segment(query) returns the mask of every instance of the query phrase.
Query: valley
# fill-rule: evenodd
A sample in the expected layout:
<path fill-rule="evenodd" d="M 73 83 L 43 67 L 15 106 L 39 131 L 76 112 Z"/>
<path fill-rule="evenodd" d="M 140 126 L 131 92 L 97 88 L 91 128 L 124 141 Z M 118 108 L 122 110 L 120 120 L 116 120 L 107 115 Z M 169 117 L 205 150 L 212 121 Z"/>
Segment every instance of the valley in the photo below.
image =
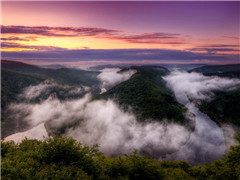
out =
<path fill-rule="evenodd" d="M 166 68 L 159 66 L 134 66 L 119 68 L 114 67 L 97 71 L 54 69 L 55 73 L 63 72 L 74 73 L 63 80 L 45 72 L 53 72 L 53 69 L 44 69 L 30 65 L 8 61 L 2 65 L 2 86 L 7 88 L 2 88 L 2 137 L 11 140 L 21 141 L 24 137 L 42 139 L 41 136 L 71 136 L 89 145 L 100 144 L 100 150 L 109 155 L 115 156 L 124 153 L 130 154 L 134 149 L 138 149 L 140 154 L 153 156 L 158 159 L 176 159 L 188 161 L 192 164 L 200 164 L 218 159 L 225 153 L 224 136 L 220 124 L 219 117 L 224 117 L 224 122 L 238 127 L 237 115 L 239 106 L 235 105 L 228 114 L 214 112 L 214 108 L 228 105 L 238 102 L 239 80 L 234 76 L 233 80 L 224 79 L 226 83 L 218 83 L 217 75 L 203 75 L 178 71 L 170 71 Z M 217 87 L 202 89 L 191 77 L 202 78 L 202 83 L 214 82 Z M 74 78 L 75 83 L 65 83 L 65 79 Z M 113 128 L 120 132 L 111 139 Z M 100 88 L 106 88 L 106 92 L 100 94 Z M 91 78 L 91 85 L 83 83 Z M 15 87 L 8 86 L 9 82 L 14 82 Z M 188 84 L 192 85 L 196 90 L 188 88 Z M 222 99 L 228 93 L 227 102 Z M 171 139 L 172 143 L 167 143 L 167 139 Z M 111 142 L 118 139 L 118 144 Z M 213 150 L 218 148 L 218 154 Z M 212 108 L 210 103 L 215 104 Z M 217 107 L 215 100 L 219 103 Z M 227 108 L 216 108 L 218 110 Z M 201 112 L 208 114 L 211 118 Z M 155 136 L 156 140 L 150 138 Z M 190 81 L 184 78 L 189 77 Z M 231 90 L 232 86 L 236 89 Z M 180 87 L 185 84 L 184 88 Z"/>

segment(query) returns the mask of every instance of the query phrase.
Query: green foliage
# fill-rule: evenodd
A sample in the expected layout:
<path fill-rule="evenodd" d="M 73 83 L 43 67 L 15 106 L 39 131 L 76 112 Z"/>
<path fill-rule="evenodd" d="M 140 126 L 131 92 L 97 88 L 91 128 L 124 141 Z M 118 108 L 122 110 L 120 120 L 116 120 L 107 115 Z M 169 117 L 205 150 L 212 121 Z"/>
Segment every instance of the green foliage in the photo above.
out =
<path fill-rule="evenodd" d="M 26 74 L 41 76 L 47 79 L 53 79 L 58 82 L 67 84 L 72 85 L 78 85 L 80 84 L 90 86 L 90 85 L 99 84 L 99 80 L 95 77 L 100 73 L 98 72 L 88 71 L 77 69 L 59 68 L 61 69 L 47 69 L 23 63 L 14 61 L 8 61 L 5 60 L 1 61 L 2 68 L 4 68 L 9 70 L 18 72 L 23 73 L 28 73 Z"/>
<path fill-rule="evenodd" d="M 106 92 L 101 95 L 97 96 L 96 99 L 106 99 L 111 98 L 118 102 L 123 108 L 123 109 L 127 110 L 129 106 L 132 107 L 133 112 L 138 115 L 138 119 L 142 120 L 146 119 L 150 119 L 161 120 L 165 118 L 169 120 L 173 120 L 181 123 L 185 122 L 184 113 L 184 109 L 175 99 L 173 94 L 166 86 L 165 82 L 161 77 L 169 72 L 164 68 L 160 68 L 144 66 L 145 67 L 136 67 L 137 72 L 130 79 L 119 84 L 115 86 Z"/>
<path fill-rule="evenodd" d="M 50 94 L 56 96 L 59 100 L 68 99 L 73 99 L 81 97 L 85 94 L 83 93 L 72 94 L 68 93 L 72 89 L 77 88 L 78 85 L 89 85 L 98 84 L 99 82 L 96 76 L 100 73 L 95 72 L 73 69 L 61 68 L 63 69 L 45 69 L 19 62 L 1 60 L 1 69 L 1 123 L 2 129 L 1 134 L 3 138 L 11 134 L 15 133 L 16 130 L 19 131 L 23 130 L 27 123 L 21 122 L 17 122 L 22 120 L 9 117 L 9 112 L 7 112 L 7 107 L 10 103 L 15 102 L 23 102 L 37 103 L 43 100 L 48 98 Z M 41 96 L 28 100 L 19 98 L 18 96 L 22 91 L 25 88 L 31 85 L 36 85 L 46 80 L 61 85 L 70 85 L 69 88 L 61 89 L 57 86 L 51 88 L 46 94 L 42 93 Z M 94 86 L 91 92 L 94 94 L 99 92 L 100 90 L 98 87 Z M 16 124 L 19 124 L 17 128 L 15 128 Z"/>
<path fill-rule="evenodd" d="M 240 88 L 237 89 L 232 91 L 222 92 L 215 92 L 215 97 L 212 101 L 208 102 L 209 101 L 204 101 L 200 107 L 200 110 L 205 113 L 209 115 L 211 118 L 212 119 L 220 123 L 224 122 L 225 123 L 230 123 L 240 126 L 240 120 L 239 122 L 240 112 Z"/>
<path fill-rule="evenodd" d="M 35 85 L 39 83 L 44 81 L 45 79 L 39 76 L 37 76 L 26 74 L 14 72 L 6 69 L 1 69 L 1 108 L 5 108 L 8 103 L 11 102 L 16 101 L 16 98 L 17 96 L 21 91 L 24 88 L 31 85 Z"/>
<path fill-rule="evenodd" d="M 127 155 L 119 157 L 107 157 L 100 152 L 98 150 L 96 146 L 91 148 L 78 142 L 71 138 L 54 137 L 41 141 L 24 139 L 19 145 L 12 142 L 1 142 L 1 157 L 2 179 L 85 179 L 134 179 L 147 180 L 149 179 L 158 180 L 162 179 L 167 180 L 177 179 L 175 180 L 195 179 L 204 180 L 206 179 L 221 180 L 229 179 L 234 180 L 240 178 L 240 145 L 231 148 L 231 151 L 220 160 L 215 161 L 211 164 L 207 164 L 203 166 L 191 166 L 187 163 L 183 161 L 158 161 L 152 158 L 144 156 L 139 156 L 136 151 L 131 155 Z"/>

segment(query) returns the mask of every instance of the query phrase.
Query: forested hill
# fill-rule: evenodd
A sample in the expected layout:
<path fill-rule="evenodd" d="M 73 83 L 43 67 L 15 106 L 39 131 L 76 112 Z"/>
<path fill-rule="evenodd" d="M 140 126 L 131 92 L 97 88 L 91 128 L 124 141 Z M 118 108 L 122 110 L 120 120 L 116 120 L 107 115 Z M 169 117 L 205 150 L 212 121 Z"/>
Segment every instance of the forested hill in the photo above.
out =
<path fill-rule="evenodd" d="M 229 64 L 227 65 L 212 65 L 204 66 L 197 68 L 195 68 L 191 70 L 188 71 L 191 72 L 197 72 L 205 74 L 210 73 L 217 73 L 221 72 L 220 73 L 232 71 L 240 71 L 240 64 Z"/>
<path fill-rule="evenodd" d="M 206 73 L 203 75 L 212 76 L 216 76 L 228 78 L 240 78 L 240 70 L 236 71 L 232 71 L 222 72 L 210 73 Z"/>
<path fill-rule="evenodd" d="M 131 67 L 137 71 L 130 79 L 119 84 L 115 86 L 106 92 L 94 98 L 99 99 L 106 99 L 110 98 L 117 102 L 126 110 L 131 105 L 132 111 L 138 116 L 139 120 L 150 119 L 161 120 L 166 119 L 181 123 L 185 123 L 184 113 L 185 109 L 176 101 L 174 96 L 172 92 L 166 87 L 166 83 L 162 78 L 162 76 L 166 75 L 170 72 L 165 68 L 157 66 L 145 66 L 141 67 Z"/>
<path fill-rule="evenodd" d="M 99 73 L 99 72 L 81 70 L 79 69 L 71 69 L 67 68 L 53 69 L 42 68 L 20 62 L 3 60 L 2 59 L 1 64 L 2 69 L 7 69 L 13 71 L 24 73 L 37 75 L 42 77 L 47 78 L 53 79 L 59 82 L 71 85 L 85 85 L 89 86 L 98 84 L 100 83 L 98 79 L 96 78 Z"/>
<path fill-rule="evenodd" d="M 240 115 L 240 87 L 236 87 L 236 88 L 230 91 L 215 91 L 214 94 L 215 94 L 212 100 L 211 101 L 207 100 L 205 100 L 201 103 L 200 108 L 201 111 L 207 114 L 214 120 L 219 123 L 228 123 L 236 125 L 240 128 L 240 123 L 239 119 Z M 228 65 L 208 66 L 205 66 L 193 69 L 188 72 L 197 72 L 202 73 L 206 76 L 217 76 L 223 78 L 236 78 L 240 79 L 240 64 L 232 64 Z"/>
<path fill-rule="evenodd" d="M 209 115 L 211 118 L 219 123 L 230 123 L 238 126 L 239 128 L 240 126 L 240 88 L 238 88 L 232 91 L 222 92 L 215 92 L 215 96 L 213 100 L 209 102 L 210 101 L 203 101 L 203 102 L 200 107 L 200 110 L 205 113 Z"/>
<path fill-rule="evenodd" d="M 33 74 L 28 74 L 20 73 L 8 70 L 9 69 L 1 69 L 1 108 L 5 108 L 6 105 L 11 102 L 15 101 L 17 96 L 21 91 L 24 88 L 31 85 L 36 85 L 46 80 L 46 79 L 40 76 L 37 76 Z"/>
<path fill-rule="evenodd" d="M 56 84 L 46 91 L 47 94 L 41 94 L 38 99 L 32 99 L 36 103 L 43 99 L 47 99 L 51 95 L 56 95 L 59 99 L 76 98 L 82 97 L 83 94 L 68 94 L 68 90 L 69 91 L 79 88 L 83 86 L 91 86 L 91 93 L 99 93 L 101 89 L 97 86 L 101 83 L 97 78 L 99 72 L 79 70 L 77 69 L 69 69 L 65 68 L 57 69 L 46 69 L 31 65 L 19 62 L 1 60 L 1 125 L 2 129 L 1 133 L 2 137 L 4 137 L 18 131 L 22 130 L 25 124 L 21 123 L 17 123 L 18 119 L 16 118 L 9 118 L 9 112 L 7 111 L 9 103 L 14 103 L 19 102 L 19 97 L 18 95 L 22 93 L 24 89 L 30 86 L 36 86 L 43 82 L 46 86 L 46 82 Z"/>

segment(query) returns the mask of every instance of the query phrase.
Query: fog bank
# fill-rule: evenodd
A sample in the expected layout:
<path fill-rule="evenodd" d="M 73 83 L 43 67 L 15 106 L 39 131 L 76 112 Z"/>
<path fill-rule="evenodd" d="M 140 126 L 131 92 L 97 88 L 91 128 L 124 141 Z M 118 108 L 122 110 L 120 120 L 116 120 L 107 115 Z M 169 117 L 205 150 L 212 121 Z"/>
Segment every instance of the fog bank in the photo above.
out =
<path fill-rule="evenodd" d="M 213 91 L 218 90 L 223 91 L 227 91 L 232 90 L 238 86 L 240 86 L 240 80 L 232 78 L 232 79 L 225 78 L 221 78 L 216 76 L 205 76 L 200 73 L 196 73 L 194 72 L 190 73 L 183 71 L 172 71 L 171 74 L 163 78 L 167 81 L 169 88 L 173 90 L 178 101 L 184 104 L 188 103 L 189 99 L 194 100 L 210 100 L 214 96 Z"/>
<path fill-rule="evenodd" d="M 101 93 L 103 93 L 107 91 L 107 89 L 108 89 L 121 82 L 128 80 L 136 71 L 137 70 L 132 70 L 132 69 L 121 72 L 118 72 L 122 70 L 119 68 L 106 68 L 100 71 L 102 72 L 96 77 L 102 82 L 101 89 Z"/>
<path fill-rule="evenodd" d="M 80 99 L 76 100 L 60 101 L 57 99 L 50 98 L 38 104 L 24 104 L 12 105 L 15 113 L 19 112 L 18 117 L 28 123 L 30 128 L 34 128 L 22 133 L 21 132 L 21 137 L 28 136 L 26 137 L 40 139 L 41 135 L 46 136 L 45 131 L 46 123 L 48 123 L 48 127 L 51 127 L 46 131 L 56 131 L 56 129 L 63 127 L 67 127 L 63 135 L 66 136 L 71 136 L 89 145 L 99 144 L 101 151 L 108 155 L 118 155 L 124 153 L 130 154 L 136 149 L 138 149 L 140 154 L 145 154 L 152 155 L 159 158 L 162 155 L 175 151 L 186 142 L 189 137 L 191 132 L 186 127 L 176 124 L 166 124 L 158 122 L 153 122 L 139 123 L 136 119 L 135 115 L 130 112 L 123 112 L 116 103 L 110 100 L 104 101 L 106 100 L 91 101 L 91 95 L 89 94 Z M 19 142 L 19 138 L 16 134 L 6 138 L 6 140 L 13 140 Z M 31 133 L 33 131 L 39 136 L 36 136 Z M 41 125 L 45 122 L 45 127 Z M 26 112 L 24 115 L 20 112 Z"/>
<path fill-rule="evenodd" d="M 53 81 L 47 80 L 37 85 L 31 85 L 23 89 L 22 93 L 18 95 L 18 98 L 24 101 L 31 100 L 44 97 L 44 98 L 48 97 L 52 95 L 56 95 L 56 94 L 62 98 L 65 98 L 78 96 L 86 94 L 86 93 L 91 91 L 91 89 L 90 87 L 81 85 L 77 86 L 72 86 L 59 84 Z"/>
<path fill-rule="evenodd" d="M 223 131 L 218 125 L 205 114 L 199 111 L 195 104 L 196 100 L 211 100 L 214 96 L 213 90 L 226 91 L 232 90 L 240 85 L 240 79 L 235 79 L 221 78 L 214 76 L 205 76 L 199 73 L 189 73 L 182 71 L 174 71 L 169 75 L 163 78 L 166 80 L 168 86 L 174 93 L 179 103 L 183 104 L 191 112 L 196 116 L 196 123 L 195 130 L 192 134 L 188 142 L 177 152 L 167 157 L 169 159 L 174 159 L 185 160 L 193 164 L 203 163 L 208 162 L 212 162 L 212 160 L 219 159 L 225 152 L 225 147 Z M 230 139 L 227 141 L 234 141 L 234 136 L 230 136 L 233 132 L 228 128 L 228 134 L 225 134 L 225 139 Z"/>

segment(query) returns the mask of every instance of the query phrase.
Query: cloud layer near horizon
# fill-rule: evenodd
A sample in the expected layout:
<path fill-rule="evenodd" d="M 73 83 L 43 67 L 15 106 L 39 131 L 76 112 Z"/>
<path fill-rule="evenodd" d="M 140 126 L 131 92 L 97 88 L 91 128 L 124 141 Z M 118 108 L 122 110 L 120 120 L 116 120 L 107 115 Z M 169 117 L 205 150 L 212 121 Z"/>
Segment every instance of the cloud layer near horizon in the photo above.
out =
<path fill-rule="evenodd" d="M 116 61 L 150 61 L 152 60 L 161 62 L 162 61 L 189 61 L 190 64 L 194 61 L 205 61 L 206 63 L 217 62 L 226 64 L 227 60 L 230 63 L 239 62 L 240 55 L 239 52 L 239 44 L 232 43 L 224 44 L 220 44 L 194 45 L 194 42 L 186 35 L 178 33 L 156 32 L 131 33 L 126 31 L 94 27 L 66 27 L 36 26 L 7 26 L 1 25 L 1 33 L 3 34 L 1 46 L 3 50 L 2 54 L 2 58 L 9 59 L 39 60 L 44 61 L 53 61 L 54 58 L 60 61 L 72 61 L 71 59 L 75 59 L 74 61 L 91 61 L 95 60 Z M 54 38 L 52 37 L 59 38 L 58 42 L 67 37 L 76 38 L 82 38 L 89 42 L 87 38 L 91 38 L 97 40 L 110 41 L 118 43 L 126 43 L 126 45 L 131 44 L 130 49 L 107 49 L 103 47 L 105 49 L 90 49 L 89 45 L 69 48 L 65 46 L 50 43 L 49 45 L 35 43 L 37 41 L 46 38 Z M 159 48 L 155 45 L 161 45 Z M 141 43 L 142 47 L 138 48 Z M 34 43 L 30 44 L 32 40 Z M 156 47 L 159 49 L 152 49 Z"/>
<path fill-rule="evenodd" d="M 234 63 L 239 63 L 239 55 L 206 53 L 194 52 L 177 50 L 167 49 L 77 49 L 71 50 L 62 48 L 62 49 L 55 47 L 49 47 L 47 51 L 20 51 L 22 52 L 13 51 L 9 52 L 5 51 L 2 52 L 2 59 L 17 59 L 15 60 L 23 59 L 26 61 L 30 60 L 34 60 L 44 62 L 56 62 L 54 61 L 63 62 L 70 62 L 93 61 L 98 61 L 102 60 L 107 61 L 120 61 L 124 62 L 131 61 L 146 61 L 144 62 L 155 61 L 160 63 L 164 61 L 179 63 L 183 62 L 194 63 L 218 63 L 227 63 L 225 62 Z M 37 47 L 41 49 L 44 47 Z"/>
<path fill-rule="evenodd" d="M 175 33 L 153 32 L 149 33 L 135 34 L 130 34 L 124 31 L 120 30 L 116 30 L 103 28 L 91 27 L 61 27 L 39 26 L 7 26 L 1 25 L 1 34 L 28 35 L 42 36 L 51 37 L 84 37 L 88 36 L 91 37 L 108 39 L 113 40 L 119 40 L 124 41 L 130 43 L 139 43 L 162 44 L 183 44 L 183 36 L 179 34 Z M 7 38 L 3 39 L 5 41 L 10 40 L 12 39 Z"/>

